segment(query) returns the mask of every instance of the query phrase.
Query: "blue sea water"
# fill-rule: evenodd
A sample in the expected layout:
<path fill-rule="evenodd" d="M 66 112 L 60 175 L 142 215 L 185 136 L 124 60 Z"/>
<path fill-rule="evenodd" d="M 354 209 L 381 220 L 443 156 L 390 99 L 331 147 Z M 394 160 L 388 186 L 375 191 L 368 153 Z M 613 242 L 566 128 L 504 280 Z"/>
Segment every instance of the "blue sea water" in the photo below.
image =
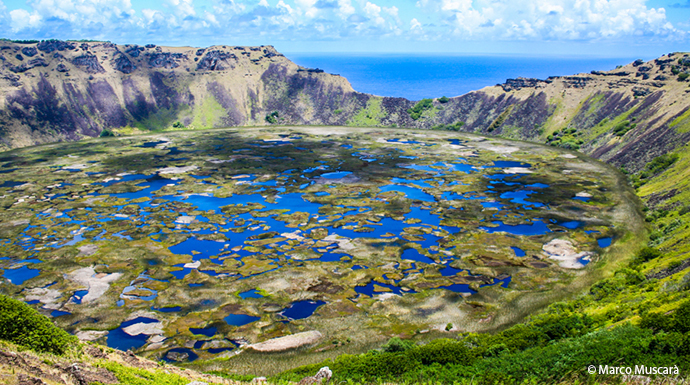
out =
<path fill-rule="evenodd" d="M 446 96 L 450 97 L 457 96 L 488 86 L 504 83 L 506 79 L 520 77 L 545 79 L 551 76 L 561 76 L 588 73 L 593 70 L 604 71 L 615 69 L 616 65 L 623 65 L 633 61 L 637 58 L 555 57 L 539 57 L 494 55 L 382 54 L 330 54 L 291 53 L 285 55 L 291 60 L 304 67 L 321 69 L 328 73 L 341 75 L 348 79 L 356 91 L 383 96 L 403 97 L 413 100 Z"/>

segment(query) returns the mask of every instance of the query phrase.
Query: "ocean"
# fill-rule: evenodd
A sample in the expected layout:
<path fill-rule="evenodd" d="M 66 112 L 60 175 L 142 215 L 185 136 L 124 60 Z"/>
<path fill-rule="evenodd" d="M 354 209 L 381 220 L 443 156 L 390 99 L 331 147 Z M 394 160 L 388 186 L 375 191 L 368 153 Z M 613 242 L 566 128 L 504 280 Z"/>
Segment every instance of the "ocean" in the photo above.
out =
<path fill-rule="evenodd" d="M 356 91 L 382 96 L 402 97 L 412 100 L 445 96 L 451 97 L 461 95 L 473 90 L 502 83 L 507 79 L 521 77 L 545 79 L 550 76 L 558 76 L 588 73 L 593 70 L 605 71 L 614 69 L 618 65 L 628 64 L 638 58 L 585 58 L 563 57 L 496 56 L 393 54 L 321 54 L 293 53 L 285 56 L 303 67 L 322 69 L 326 72 L 341 75 L 348 79 Z"/>

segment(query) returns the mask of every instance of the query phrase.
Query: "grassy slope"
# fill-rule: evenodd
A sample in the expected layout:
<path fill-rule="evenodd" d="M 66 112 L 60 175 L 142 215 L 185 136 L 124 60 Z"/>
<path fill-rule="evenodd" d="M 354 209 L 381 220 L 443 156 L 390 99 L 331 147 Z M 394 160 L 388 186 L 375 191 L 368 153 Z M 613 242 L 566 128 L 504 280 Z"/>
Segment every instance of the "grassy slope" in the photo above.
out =
<path fill-rule="evenodd" d="M 57 355 L 31 351 L 21 346 L 0 340 L 0 383 L 9 385 L 24 384 L 34 382 L 21 382 L 31 378 L 37 379 L 48 385 L 71 383 L 79 383 L 80 379 L 89 384 L 96 383 L 118 383 L 132 385 L 185 385 L 197 380 L 210 384 L 231 384 L 237 382 L 215 376 L 154 362 L 123 352 L 93 344 L 80 344 L 63 355 Z M 75 364 L 79 369 L 77 374 L 70 368 Z"/>

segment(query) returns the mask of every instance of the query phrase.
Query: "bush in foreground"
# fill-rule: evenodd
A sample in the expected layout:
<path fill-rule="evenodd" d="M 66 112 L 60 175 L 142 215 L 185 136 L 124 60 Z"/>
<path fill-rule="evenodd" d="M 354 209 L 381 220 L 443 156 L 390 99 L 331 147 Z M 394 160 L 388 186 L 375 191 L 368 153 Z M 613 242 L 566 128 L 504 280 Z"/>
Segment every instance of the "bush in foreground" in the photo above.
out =
<path fill-rule="evenodd" d="M 39 352 L 47 352 L 55 354 L 63 354 L 71 346 L 76 343 L 77 339 L 55 325 L 46 317 L 24 303 L 0 294 L 0 338 L 19 345 L 24 346 Z"/>

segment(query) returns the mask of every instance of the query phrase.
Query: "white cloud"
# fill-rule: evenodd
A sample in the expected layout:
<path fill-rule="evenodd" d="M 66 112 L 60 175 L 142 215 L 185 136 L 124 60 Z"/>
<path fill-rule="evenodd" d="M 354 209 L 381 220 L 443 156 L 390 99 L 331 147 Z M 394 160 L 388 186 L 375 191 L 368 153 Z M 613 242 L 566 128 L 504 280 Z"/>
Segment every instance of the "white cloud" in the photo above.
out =
<path fill-rule="evenodd" d="M 346 19 L 349 16 L 355 13 L 355 9 L 352 5 L 351 1 L 349 0 L 338 0 L 338 14 L 342 19 Z"/>
<path fill-rule="evenodd" d="M 150 9 L 133 10 L 131 0 L 27 0 L 28 10 L 19 8 L 7 10 L 4 3 L 0 0 L 0 27 L 12 38 L 88 38 L 112 40 L 120 42 L 141 42 L 145 39 L 157 43 L 205 44 L 212 42 L 231 41 L 241 44 L 248 41 L 271 44 L 277 41 L 350 40 L 384 40 L 401 34 L 405 40 L 486 41 L 625 41 L 631 37 L 649 42 L 673 38 L 681 42 L 688 34 L 668 22 L 664 8 L 648 8 L 643 0 L 417 0 L 416 4 L 409 2 L 388 6 L 377 5 L 378 0 L 205 0 L 165 0 Z"/>
<path fill-rule="evenodd" d="M 413 18 L 410 22 L 410 30 L 416 32 L 420 32 L 423 30 L 422 25 L 416 18 Z"/>
<path fill-rule="evenodd" d="M 41 17 L 36 12 L 30 13 L 23 9 L 17 9 L 9 12 L 10 18 L 10 22 L 11 28 L 13 32 L 19 32 L 25 29 L 29 29 L 38 27 L 41 23 Z"/>
<path fill-rule="evenodd" d="M 185 17 L 197 15 L 193 4 L 193 0 L 168 0 L 169 5 L 172 7 L 174 13 L 180 17 L 184 18 Z"/>
<path fill-rule="evenodd" d="M 679 32 L 666 20 L 665 9 L 647 8 L 644 0 L 477 0 L 419 0 L 416 6 L 425 11 L 445 15 L 441 18 L 446 27 L 452 28 L 454 35 L 461 38 L 486 39 L 570 40 L 581 40 L 619 38 L 640 35 L 652 35 L 662 37 Z"/>

